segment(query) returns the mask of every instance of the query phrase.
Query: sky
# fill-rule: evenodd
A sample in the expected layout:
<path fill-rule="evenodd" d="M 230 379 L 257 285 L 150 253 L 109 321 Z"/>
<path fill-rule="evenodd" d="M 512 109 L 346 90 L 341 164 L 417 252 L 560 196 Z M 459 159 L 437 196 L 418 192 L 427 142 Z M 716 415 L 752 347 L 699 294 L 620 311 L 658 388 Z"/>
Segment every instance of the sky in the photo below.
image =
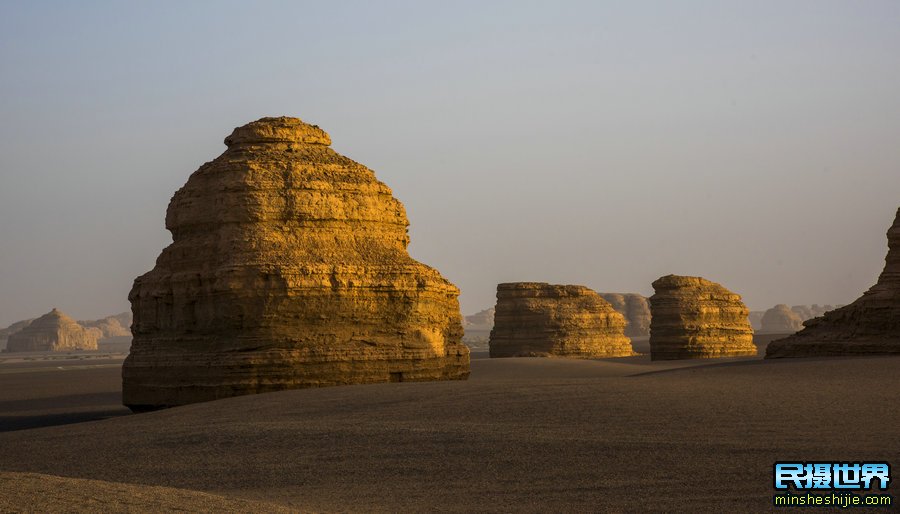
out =
<path fill-rule="evenodd" d="M 408 209 L 412 257 L 433 266 L 460 288 L 464 315 L 493 306 L 497 282 L 522 281 L 581 284 L 603 292 L 652 293 L 651 281 L 669 273 L 704 276 L 742 295 L 751 310 L 778 304 L 848 304 L 875 282 L 885 260 L 887 231 L 900 204 L 900 2 L 809 0 L 642 2 L 413 1 L 269 2 L 68 2 L 0 1 L 0 326 L 58 308 L 81 320 L 129 310 L 127 295 L 135 277 L 149 270 L 172 236 L 163 228 L 167 202 L 193 171 L 225 150 L 222 140 L 233 128 L 264 116 L 293 115 L 328 130 L 335 150 L 370 167 Z"/>

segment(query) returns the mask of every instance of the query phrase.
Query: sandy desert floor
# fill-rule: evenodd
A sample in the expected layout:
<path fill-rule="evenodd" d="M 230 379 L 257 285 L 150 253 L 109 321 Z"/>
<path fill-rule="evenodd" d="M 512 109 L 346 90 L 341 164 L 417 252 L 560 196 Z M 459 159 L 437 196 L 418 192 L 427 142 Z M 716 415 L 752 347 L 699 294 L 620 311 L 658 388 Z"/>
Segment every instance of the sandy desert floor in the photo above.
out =
<path fill-rule="evenodd" d="M 16 365 L 0 361 L 0 511 L 130 511 L 183 509 L 201 512 L 239 511 L 410 512 L 583 512 L 587 511 L 756 512 L 772 510 L 772 468 L 776 460 L 885 460 L 900 466 L 900 357 L 775 360 L 748 358 L 653 363 L 646 357 L 585 361 L 547 358 L 491 359 L 475 353 L 469 381 L 382 384 L 290 391 L 234 398 L 132 416 L 118 404 L 119 372 L 115 358 L 66 369 L 67 363 Z"/>

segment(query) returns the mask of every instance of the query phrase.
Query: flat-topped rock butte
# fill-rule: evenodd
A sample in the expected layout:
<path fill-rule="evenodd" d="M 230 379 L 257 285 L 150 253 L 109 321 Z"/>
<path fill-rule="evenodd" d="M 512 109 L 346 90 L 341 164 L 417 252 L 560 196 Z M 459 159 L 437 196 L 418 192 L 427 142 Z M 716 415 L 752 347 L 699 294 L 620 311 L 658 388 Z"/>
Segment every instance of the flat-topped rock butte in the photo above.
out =
<path fill-rule="evenodd" d="M 890 354 L 900 354 L 900 209 L 898 209 L 894 222 L 887 232 L 888 252 L 885 258 L 885 266 L 876 283 L 858 299 L 849 305 L 827 312 L 823 315 L 804 322 L 804 329 L 794 335 L 770 343 L 766 352 L 766 358 Z"/>
<path fill-rule="evenodd" d="M 630 356 L 634 354 L 630 339 L 624 335 L 626 319 L 594 291 L 579 285 L 556 285 L 532 282 L 498 284 L 493 330 L 490 335 L 489 347 L 490 357 L 551 356 L 587 358 Z"/>
<path fill-rule="evenodd" d="M 134 316 L 131 352 L 123 366 L 123 402 L 134 410 L 146 410 L 232 396 L 285 389 L 373 382 L 465 379 L 469 372 L 469 351 L 460 341 L 463 331 L 457 297 L 460 291 L 437 271 L 412 259 L 407 252 L 408 240 L 406 210 L 370 169 L 331 150 L 329 134 L 294 117 L 264 118 L 235 129 L 224 141 L 228 148 L 221 156 L 201 166 L 172 198 L 166 215 L 166 228 L 172 233 L 173 243 L 162 251 L 153 270 L 137 278 L 129 296 Z"/>
<path fill-rule="evenodd" d="M 753 356 L 757 354 L 757 348 L 753 342 L 753 332 L 748 319 L 749 311 L 741 300 L 741 296 L 730 291 L 719 284 L 699 277 L 667 275 L 653 282 L 655 293 L 650 299 L 652 313 L 650 335 L 651 359 L 655 360 Z"/>

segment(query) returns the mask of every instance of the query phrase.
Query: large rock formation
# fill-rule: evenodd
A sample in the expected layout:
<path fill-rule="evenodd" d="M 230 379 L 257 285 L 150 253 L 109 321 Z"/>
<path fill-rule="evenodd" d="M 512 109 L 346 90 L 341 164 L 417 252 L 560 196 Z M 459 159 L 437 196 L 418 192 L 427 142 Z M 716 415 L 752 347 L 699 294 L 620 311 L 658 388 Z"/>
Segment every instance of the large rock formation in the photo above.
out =
<path fill-rule="evenodd" d="M 900 208 L 894 222 L 887 232 L 888 248 L 885 266 L 877 282 L 857 300 L 846 306 L 827 312 L 822 316 L 804 322 L 805 329 L 791 336 L 773 342 L 767 347 L 766 358 L 879 354 L 900 354 Z"/>
<path fill-rule="evenodd" d="M 55 308 L 52 311 L 36 319 L 23 329 L 9 336 L 7 346 L 7 352 L 67 351 L 74 350 L 96 350 L 98 337 L 96 332 L 87 330 L 71 318 Z"/>
<path fill-rule="evenodd" d="M 776 333 L 793 333 L 803 328 L 803 319 L 793 310 L 785 304 L 779 304 L 765 312 L 761 320 L 761 332 Z"/>
<path fill-rule="evenodd" d="M 652 315 L 650 336 L 651 360 L 706 358 L 757 355 L 757 349 L 753 342 L 753 332 L 748 319 L 749 312 L 739 296 L 716 283 L 699 277 L 667 275 L 652 283 L 655 293 L 650 299 Z"/>
<path fill-rule="evenodd" d="M 600 296 L 609 302 L 616 311 L 624 315 L 628 324 L 625 330 L 625 335 L 631 337 L 644 337 L 649 335 L 651 314 L 648 299 L 642 295 L 630 293 L 600 293 Z"/>
<path fill-rule="evenodd" d="M 196 171 L 170 201 L 165 222 L 175 241 L 161 253 L 153 270 L 137 278 L 129 296 L 133 313 L 133 344 L 123 367 L 123 402 L 137 411 L 245 394 L 296 388 L 372 382 L 465 379 L 469 372 L 469 351 L 460 341 L 462 330 L 457 288 L 433 269 L 408 256 L 407 218 L 403 206 L 369 169 L 333 151 L 325 131 L 294 118 L 265 118 L 238 128 L 224 140 L 228 150 Z"/>
<path fill-rule="evenodd" d="M 588 358 L 628 356 L 634 354 L 629 339 L 624 334 L 626 323 L 624 316 L 614 310 L 612 306 L 595 292 L 583 286 L 575 285 L 552 285 L 545 283 L 522 282 L 498 284 L 494 325 L 489 341 L 490 357 L 538 356 L 554 356 Z"/>

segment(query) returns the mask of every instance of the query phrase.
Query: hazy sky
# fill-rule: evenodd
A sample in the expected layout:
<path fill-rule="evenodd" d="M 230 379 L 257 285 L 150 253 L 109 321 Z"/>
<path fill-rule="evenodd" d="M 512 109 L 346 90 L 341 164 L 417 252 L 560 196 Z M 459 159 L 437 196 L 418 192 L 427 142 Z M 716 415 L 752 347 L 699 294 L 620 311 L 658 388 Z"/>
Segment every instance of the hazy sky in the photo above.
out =
<path fill-rule="evenodd" d="M 0 2 L 0 326 L 58 308 L 82 319 L 125 311 L 133 278 L 149 270 L 170 237 L 163 223 L 168 200 L 196 168 L 225 150 L 222 140 L 234 127 L 267 115 L 291 115 L 319 125 L 332 135 L 334 149 L 372 168 L 406 206 L 411 223 L 412 256 L 438 269 L 461 288 L 462 310 L 467 314 L 493 305 L 497 282 L 525 280 L 583 284 L 600 291 L 653 293 L 649 283 L 667 273 L 703 275 L 743 295 L 752 310 L 783 303 L 849 303 L 877 280 L 886 250 L 885 233 L 900 203 L 900 1 L 725 1 L 702 2 L 348 2 Z"/>

